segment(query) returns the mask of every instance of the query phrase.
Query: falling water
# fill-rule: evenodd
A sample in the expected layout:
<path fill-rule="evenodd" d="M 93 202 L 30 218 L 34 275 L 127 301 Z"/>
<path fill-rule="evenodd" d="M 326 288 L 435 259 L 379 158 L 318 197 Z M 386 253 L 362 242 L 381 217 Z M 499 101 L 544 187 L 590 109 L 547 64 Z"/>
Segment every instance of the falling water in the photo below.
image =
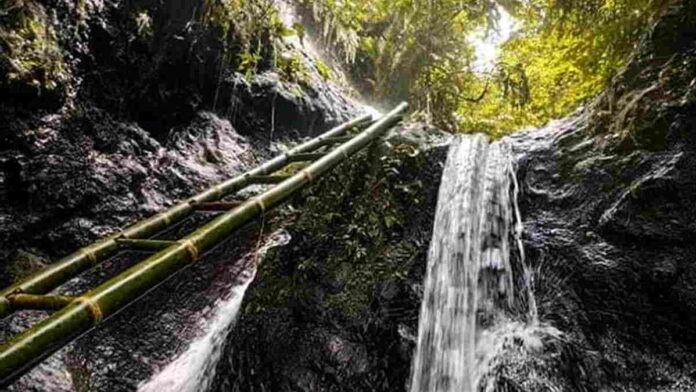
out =
<path fill-rule="evenodd" d="M 434 228 L 428 259 L 428 267 L 420 316 L 418 343 L 413 366 L 411 392 L 476 391 L 492 359 L 488 348 L 496 346 L 488 331 L 499 325 L 524 304 L 526 322 L 536 323 L 536 308 L 529 288 L 529 275 L 524 266 L 524 255 L 519 238 L 521 227 L 516 201 L 517 187 L 510 145 L 504 141 L 491 144 L 481 135 L 456 138 L 451 145 L 439 192 Z M 514 284 L 518 276 L 522 276 L 523 284 Z M 514 259 L 511 244 L 517 248 Z M 528 287 L 519 291 L 518 286 Z"/>
<path fill-rule="evenodd" d="M 216 306 L 216 313 L 213 320 L 209 320 L 210 326 L 203 336 L 193 342 L 186 351 L 154 377 L 139 388 L 139 392 L 153 392 L 170 391 L 189 392 L 208 391 L 215 374 L 215 368 L 222 354 L 223 345 L 230 329 L 233 325 L 239 310 L 245 290 L 252 278 L 250 275 L 244 284 L 234 287 L 230 296 L 226 299 L 217 301 Z"/>
<path fill-rule="evenodd" d="M 185 351 L 151 378 L 139 386 L 138 392 L 160 392 L 165 391 L 188 392 L 204 392 L 209 390 L 215 377 L 215 373 L 218 363 L 221 358 L 227 338 L 236 321 L 245 292 L 255 275 L 255 267 L 243 271 L 237 281 L 242 283 L 234 285 L 226 296 L 218 299 L 212 305 L 214 312 L 212 319 L 201 319 L 201 324 L 205 327 L 203 334 L 193 341 Z M 254 258 L 258 263 L 262 259 L 270 248 L 287 244 L 290 239 L 289 233 L 281 229 L 269 235 L 263 243 L 259 243 L 254 251 L 245 256 Z"/>

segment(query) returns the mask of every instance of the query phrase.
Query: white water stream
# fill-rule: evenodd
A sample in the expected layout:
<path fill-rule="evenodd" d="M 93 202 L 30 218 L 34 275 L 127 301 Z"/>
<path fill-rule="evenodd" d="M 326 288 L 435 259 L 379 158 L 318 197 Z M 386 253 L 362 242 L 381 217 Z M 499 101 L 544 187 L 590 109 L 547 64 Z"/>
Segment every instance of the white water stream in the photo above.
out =
<path fill-rule="evenodd" d="M 244 284 L 234 287 L 228 298 L 217 301 L 215 305 L 216 311 L 212 320 L 208 320 L 209 328 L 200 338 L 193 342 L 186 351 L 146 383 L 140 386 L 139 392 L 159 392 L 166 391 L 191 392 L 208 391 L 214 378 L 216 366 L 222 354 L 225 340 L 236 319 L 245 291 L 254 276 L 248 276 Z"/>
<path fill-rule="evenodd" d="M 519 237 L 521 233 L 520 216 L 516 202 L 517 186 L 510 144 L 503 141 L 489 144 L 483 135 L 459 137 L 452 142 L 440 187 L 420 315 L 418 342 L 413 364 L 411 392 L 470 392 L 487 389 L 482 384 L 488 382 L 485 377 L 501 349 L 505 334 L 498 331 L 517 331 L 525 325 L 512 318 L 522 303 L 526 304 L 523 317 L 525 323 L 533 324 L 537 323 L 536 308 L 529 287 L 529 274 L 524 263 L 524 254 Z M 523 289 L 517 289 L 516 276 L 522 276 Z M 516 247 L 516 256 L 512 257 L 512 247 Z M 521 264 L 513 267 L 513 261 Z"/>
<path fill-rule="evenodd" d="M 255 268 L 244 270 L 237 280 L 243 282 L 232 287 L 228 295 L 222 298 L 217 299 L 212 306 L 214 310 L 213 316 L 208 319 L 201 319 L 200 323 L 203 328 L 203 333 L 191 343 L 188 349 L 148 380 L 139 386 L 138 392 L 204 392 L 209 390 L 215 377 L 217 365 L 223 354 L 226 340 L 237 319 L 244 295 L 249 284 L 253 281 L 255 274 Z M 263 244 L 252 254 L 246 256 L 256 258 L 260 260 L 271 247 L 288 244 L 289 236 L 285 231 L 281 230 L 271 234 Z"/>

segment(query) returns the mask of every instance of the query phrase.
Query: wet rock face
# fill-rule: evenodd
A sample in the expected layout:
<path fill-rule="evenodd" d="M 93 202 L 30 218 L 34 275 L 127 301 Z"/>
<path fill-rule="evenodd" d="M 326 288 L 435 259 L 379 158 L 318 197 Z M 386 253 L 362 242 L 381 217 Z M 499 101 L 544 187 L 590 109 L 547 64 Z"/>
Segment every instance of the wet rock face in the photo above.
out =
<path fill-rule="evenodd" d="M 696 233 L 696 124 L 694 87 L 681 82 L 696 80 L 695 41 L 681 40 L 669 44 L 674 51 L 664 58 L 664 47 L 654 40 L 679 32 L 695 32 L 694 1 L 671 8 L 626 71 L 618 76 L 613 87 L 589 108 L 565 120 L 554 122 L 540 130 L 521 133 L 512 137 L 518 156 L 522 195 L 521 203 L 526 233 L 525 245 L 532 265 L 537 268 L 536 289 L 542 320 L 550 321 L 567 335 L 572 346 L 582 347 L 580 356 L 564 370 L 577 390 L 692 390 L 695 384 L 693 363 L 696 346 L 696 307 L 696 245 L 693 240 Z M 611 116 L 600 115 L 609 98 L 619 105 Z M 609 125 L 598 118 L 616 120 Z"/>
<path fill-rule="evenodd" d="M 201 112 L 188 124 L 172 131 L 164 140 L 155 139 L 137 125 L 118 121 L 103 111 L 94 111 L 69 119 L 55 115 L 37 121 L 35 130 L 15 133 L 7 149 L 0 152 L 0 159 L 4 161 L 2 196 L 13 202 L 0 205 L 0 240 L 5 245 L 1 251 L 4 284 L 50 260 L 56 260 L 97 238 L 168 206 L 205 188 L 239 173 L 278 153 L 267 141 L 239 134 L 229 121 L 209 112 Z M 212 303 L 227 294 L 231 286 L 239 284 L 237 276 L 253 265 L 253 247 L 259 243 L 257 226 L 253 225 L 236 233 L 231 239 L 202 260 L 78 341 L 68 346 L 15 384 L 11 390 L 45 390 L 58 391 L 87 390 L 132 391 L 155 371 L 175 358 L 198 334 Z M 145 254 L 127 252 L 109 260 L 58 290 L 74 296 L 106 280 L 145 258 Z M 38 320 L 35 316 L 21 312 L 0 322 L 0 341 Z M 175 240 L 195 228 L 190 222 L 173 229 L 159 238 Z M 195 219 L 200 225 L 213 216 L 204 214 Z"/>
<path fill-rule="evenodd" d="M 36 32 L 21 30 L 33 22 L 47 32 L 42 53 L 0 53 L 0 200 L 7 201 L 0 206 L 0 241 L 9 245 L 0 250 L 0 269 L 20 247 L 42 257 L 54 259 L 138 217 L 147 215 L 268 156 L 273 142 L 294 137 L 317 135 L 357 114 L 357 110 L 336 85 L 324 79 L 305 55 L 305 84 L 281 78 L 264 62 L 255 76 L 246 78 L 235 72 L 236 68 L 221 60 L 235 42 L 229 41 L 226 49 L 220 38 L 220 25 L 200 19 L 201 2 L 164 1 L 59 1 L 44 3 L 30 0 L 8 10 L 6 27 L 30 41 Z M 11 65 L 15 60 L 38 65 L 21 74 L 13 71 Z M 12 277 L 4 273 L 0 283 L 6 284 Z"/>
<path fill-rule="evenodd" d="M 2 26 L 26 38 L 40 52 L 0 51 L 0 244 L 0 286 L 6 286 L 14 280 L 89 243 L 247 169 L 279 153 L 277 142 L 300 136 L 314 136 L 357 115 L 357 107 L 331 82 L 324 79 L 306 55 L 302 82 L 273 73 L 267 52 L 255 75 L 243 78 L 229 59 L 239 54 L 234 40 L 222 40 L 219 25 L 202 21 L 198 14 L 204 1 L 41 1 L 27 0 L 7 10 Z M 259 243 L 255 225 L 235 234 L 234 241 L 219 247 L 204 261 L 182 273 L 88 335 L 59 352 L 11 387 L 17 391 L 130 391 L 182 351 L 199 331 L 211 303 L 227 294 L 252 246 Z M 58 290 L 75 295 L 112 277 L 146 256 L 130 252 L 109 260 Z M 28 326 L 38 315 L 17 314 L 0 321 L 0 341 Z M 21 74 L 14 71 L 15 59 L 30 68 Z M 170 233 L 185 234 L 192 226 L 182 225 Z M 40 26 L 39 31 L 20 31 L 25 26 Z"/>
<path fill-rule="evenodd" d="M 315 74 L 310 77 L 310 81 L 301 85 L 283 82 L 277 73 L 271 72 L 255 76 L 249 81 L 240 74 L 232 74 L 221 83 L 218 101 L 219 110 L 239 126 L 241 134 L 260 134 L 270 139 L 280 136 L 304 137 L 315 135 L 340 123 L 348 117 L 356 114 L 355 105 L 344 96 L 342 91 L 334 85 L 325 81 Z"/>
<path fill-rule="evenodd" d="M 263 48 L 252 78 L 237 73 L 244 44 L 239 39 L 251 32 L 237 32 L 235 23 L 207 17 L 202 14 L 220 12 L 218 3 L 171 0 L 102 1 L 90 0 L 78 3 L 62 0 L 46 3 L 30 0 L 8 10 L 6 29 L 22 38 L 23 45 L 0 54 L 0 120 L 0 141 L 6 130 L 13 132 L 11 120 L 35 118 L 37 110 L 46 114 L 68 109 L 96 106 L 115 116 L 136 123 L 153 137 L 162 140 L 170 130 L 189 122 L 201 111 L 211 111 L 228 118 L 242 134 L 263 133 L 273 128 L 275 136 L 313 135 L 355 114 L 356 108 L 333 83 L 320 74 L 313 60 L 300 49 L 292 52 L 300 57 L 289 72 L 274 71 L 274 58 L 290 50 L 291 46 L 260 31 L 255 42 Z M 42 51 L 23 50 L 24 46 L 46 48 Z M 36 32 L 25 26 L 38 26 Z"/>
<path fill-rule="evenodd" d="M 0 264 L 3 287 L 19 276 L 70 253 L 96 239 L 193 194 L 214 183 L 227 179 L 271 155 L 267 143 L 240 135 L 227 120 L 209 112 L 199 112 L 192 121 L 173 131 L 161 142 L 135 124 L 117 120 L 105 111 L 93 109 L 78 116 L 51 115 L 35 120 L 23 130 L 12 133 L 0 152 L 2 195 L 9 202 L 0 204 Z M 207 260 L 160 287 L 138 303 L 108 321 L 82 339 L 66 347 L 12 386 L 11 391 L 132 391 L 160 365 L 168 363 L 198 332 L 195 318 L 204 316 L 206 308 L 234 284 L 241 268 L 238 262 L 255 242 L 253 232 L 240 231 L 235 238 L 239 241 L 225 244 L 207 256 Z M 59 293 L 78 294 L 114 276 L 148 255 L 136 252 L 126 252 L 103 263 L 58 289 Z M 18 333 L 44 315 L 39 312 L 19 312 L 0 321 L 0 340 L 4 341 L 12 333 Z M 164 235 L 173 240 L 192 229 L 189 222 Z M 199 225 L 212 216 L 198 216 Z"/>
<path fill-rule="evenodd" d="M 692 363 L 695 346 L 694 289 L 696 282 L 696 246 L 691 239 L 696 233 L 693 201 L 696 196 L 696 177 L 689 168 L 696 164 L 696 146 L 693 142 L 675 144 L 660 152 L 636 151 L 622 155 L 608 150 L 589 134 L 584 116 L 552 124 L 541 130 L 514 136 L 519 157 L 522 188 L 521 205 L 525 226 L 525 247 L 530 263 L 537 271 L 535 290 L 542 320 L 549 321 L 568 335 L 572 345 L 582 347 L 581 360 L 569 367 L 570 374 L 583 389 L 595 390 L 601 386 L 614 388 L 630 386 L 642 390 L 652 390 L 661 386 L 673 388 L 680 383 L 693 386 L 690 366 L 683 367 L 677 363 Z"/>
<path fill-rule="evenodd" d="M 291 223 L 286 227 L 292 239 L 288 244 L 268 255 L 259 268 L 255 282 L 248 289 L 241 318 L 229 338 L 225 357 L 219 366 L 214 390 L 275 391 L 388 391 L 405 390 L 410 371 L 422 294 L 422 286 L 440 178 L 447 150 L 447 137 L 438 131 L 420 124 L 396 130 L 387 139 L 351 163 L 343 166 L 293 203 L 302 215 L 290 214 Z"/>
<path fill-rule="evenodd" d="M 3 195 L 9 202 L 0 206 L 0 215 L 4 224 L 0 225 L 0 237 L 4 245 L 0 259 L 8 261 L 17 249 L 32 249 L 44 258 L 55 259 L 98 237 L 106 234 L 140 216 L 148 215 L 175 202 L 256 162 L 254 154 L 263 151 L 253 149 L 253 141 L 238 134 L 228 121 L 206 112 L 200 113 L 190 124 L 172 133 L 161 143 L 135 124 L 116 121 L 105 112 L 96 110 L 75 119 L 59 115 L 46 116 L 35 123 L 35 128 L 14 134 L 0 155 L 4 159 L 3 182 Z"/>

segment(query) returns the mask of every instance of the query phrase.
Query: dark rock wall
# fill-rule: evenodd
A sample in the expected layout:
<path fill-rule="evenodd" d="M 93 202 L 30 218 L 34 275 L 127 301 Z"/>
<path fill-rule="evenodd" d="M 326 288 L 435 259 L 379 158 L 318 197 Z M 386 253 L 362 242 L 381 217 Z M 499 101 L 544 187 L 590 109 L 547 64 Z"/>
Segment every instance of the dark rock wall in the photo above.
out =
<path fill-rule="evenodd" d="M 2 286 L 97 239 L 235 175 L 281 152 L 280 144 L 299 136 L 314 136 L 358 114 L 357 106 L 333 83 L 319 74 L 308 55 L 301 55 L 305 63 L 302 81 L 290 78 L 273 67 L 267 52 L 255 75 L 243 75 L 238 72 L 239 41 L 222 39 L 222 25 L 201 22 L 200 11 L 204 1 L 97 1 L 10 1 L 0 14 L 0 245 L 0 282 Z M 65 391 L 78 390 L 129 391 L 180 353 L 200 330 L 196 317 L 204 317 L 211 305 L 241 279 L 237 276 L 251 268 L 248 253 L 260 241 L 256 226 L 251 225 L 208 256 L 203 263 L 184 272 L 80 340 L 67 347 L 13 386 L 13 391 Z M 74 295 L 141 260 L 146 255 L 129 252 L 114 258 L 60 289 Z M 28 312 L 0 320 L 0 340 L 23 329 L 40 314 Z M 173 229 L 178 235 L 191 230 L 190 224 Z M 226 31 L 234 37 L 234 23 Z M 211 216 L 197 217 L 199 224 Z"/>
<path fill-rule="evenodd" d="M 28 1 L 18 3 L 3 14 L 0 35 L 6 39 L 0 59 L 0 198 L 5 201 L 0 207 L 0 269 L 15 256 L 17 249 L 29 250 L 45 259 L 54 259 L 126 223 L 153 212 L 249 166 L 270 155 L 271 142 L 301 136 L 313 136 L 357 114 L 356 106 L 335 85 L 318 74 L 307 56 L 303 83 L 281 76 L 268 65 L 259 67 L 261 73 L 247 77 L 236 72 L 237 61 L 223 61 L 223 57 L 234 57 L 239 43 L 233 39 L 235 25 L 229 26 L 229 39 L 220 32 L 224 26 L 204 21 L 200 14 L 204 2 L 134 0 L 129 1 L 57 1 Z M 38 54 L 29 49 L 38 44 L 50 48 Z M 14 277 L 5 273 L 0 281 L 4 284 Z"/>
<path fill-rule="evenodd" d="M 520 133 L 511 138 L 517 156 L 528 263 L 534 271 L 534 288 L 542 325 L 552 324 L 557 330 L 540 328 L 544 348 L 527 351 L 517 342 L 509 342 L 494 376 L 499 390 L 628 391 L 688 391 L 696 389 L 694 304 L 696 289 L 696 218 L 696 102 L 695 1 L 675 2 L 641 44 L 635 56 L 596 102 L 569 118 L 551 123 L 542 129 Z M 438 175 L 426 176 L 434 163 L 420 162 L 413 168 L 407 156 L 400 156 L 395 167 L 353 166 L 346 181 L 326 180 L 317 188 L 332 201 L 327 211 L 302 217 L 288 226 L 293 241 L 266 260 L 248 294 L 240 324 L 230 337 L 226 360 L 219 367 L 218 390 L 339 391 L 406 390 L 422 280 Z M 420 208 L 406 210 L 397 221 L 398 231 L 382 225 L 372 236 L 375 224 L 358 210 L 377 208 L 382 219 L 392 211 L 399 211 L 420 196 L 429 201 Z M 395 200 L 384 191 L 396 193 L 413 174 L 412 169 L 421 173 L 416 176 L 426 185 L 400 201 L 381 208 L 380 202 Z M 391 252 L 413 245 L 413 259 L 402 259 Z M 381 253 L 398 268 L 381 275 Z M 366 264 L 361 261 L 361 233 L 366 235 Z M 373 277 L 361 286 L 361 270 Z M 381 242 L 381 235 L 394 240 Z"/>
<path fill-rule="evenodd" d="M 525 246 L 536 273 L 535 282 L 542 320 L 550 322 L 566 334 L 564 345 L 574 352 L 560 363 L 559 372 L 565 373 L 568 390 L 592 391 L 597 390 L 686 391 L 696 388 L 694 360 L 695 347 L 696 242 L 696 136 L 696 1 L 675 2 L 642 43 L 635 57 L 614 80 L 611 87 L 590 107 L 565 120 L 554 122 L 540 130 L 522 133 L 512 136 L 518 154 L 522 192 L 521 206 L 526 228 Z"/>

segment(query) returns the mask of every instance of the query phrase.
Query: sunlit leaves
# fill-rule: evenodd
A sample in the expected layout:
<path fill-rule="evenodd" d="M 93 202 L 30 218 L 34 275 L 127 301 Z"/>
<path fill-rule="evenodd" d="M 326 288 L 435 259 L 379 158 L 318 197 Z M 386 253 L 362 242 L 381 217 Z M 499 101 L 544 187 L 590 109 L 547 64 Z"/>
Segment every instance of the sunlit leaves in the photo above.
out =
<path fill-rule="evenodd" d="M 594 97 L 606 84 L 635 48 L 639 37 L 669 0 L 378 0 L 369 2 L 353 0 L 302 0 L 313 8 L 316 17 L 324 25 L 324 38 L 342 50 L 351 66 L 357 87 L 374 102 L 387 106 L 391 102 L 408 99 L 416 111 L 441 128 L 455 132 L 484 132 L 497 137 L 527 126 L 538 126 L 551 119 L 566 115 Z M 503 47 L 497 66 L 492 72 L 483 74 L 473 71 L 474 51 L 469 38 L 474 31 L 494 27 L 501 7 L 512 14 L 523 25 Z"/>
<path fill-rule="evenodd" d="M 508 134 L 526 126 L 539 126 L 551 119 L 561 117 L 568 114 L 590 100 L 604 88 L 610 79 L 625 62 L 638 44 L 641 35 L 664 6 L 664 0 L 531 0 L 511 9 L 516 17 L 523 22 L 523 27 L 513 38 L 503 45 L 500 63 L 520 69 L 527 80 L 529 95 L 523 102 L 514 94 L 509 94 L 505 83 L 509 75 L 499 73 L 493 77 L 497 82 L 491 93 L 478 105 L 462 105 L 459 112 L 462 119 L 459 130 L 467 132 L 486 132 L 495 136 Z"/>

